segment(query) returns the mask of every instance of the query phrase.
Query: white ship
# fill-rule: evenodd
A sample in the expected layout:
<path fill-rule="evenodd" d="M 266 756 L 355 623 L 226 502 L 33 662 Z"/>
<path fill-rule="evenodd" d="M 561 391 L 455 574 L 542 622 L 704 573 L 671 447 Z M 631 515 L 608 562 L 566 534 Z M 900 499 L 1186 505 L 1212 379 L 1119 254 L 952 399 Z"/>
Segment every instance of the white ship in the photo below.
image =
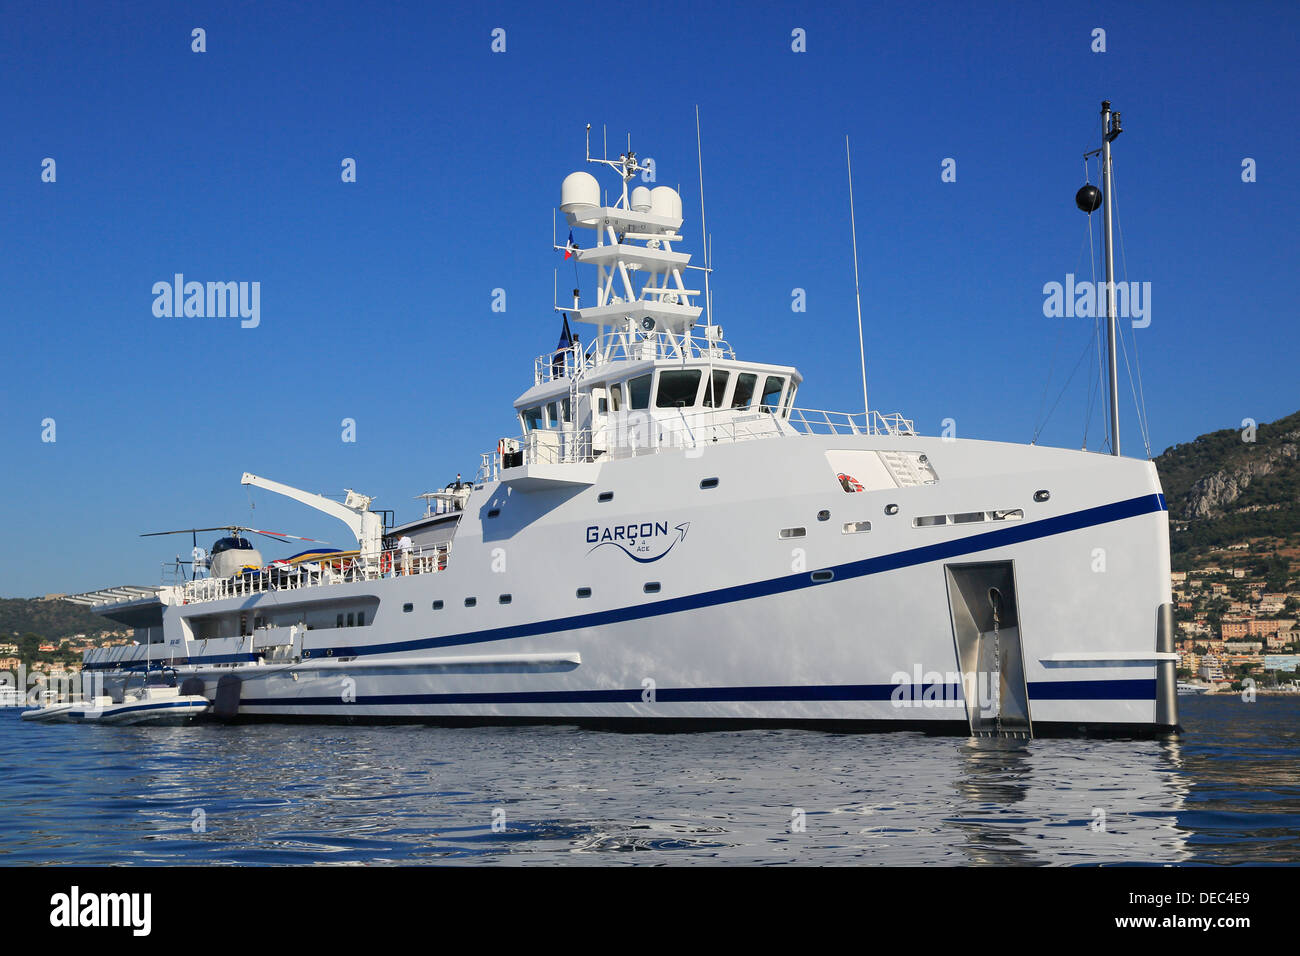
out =
<path fill-rule="evenodd" d="M 473 481 L 428 493 L 425 517 L 390 529 L 367 496 L 349 490 L 343 503 L 250 474 L 241 479 L 341 519 L 356 537 L 355 552 L 315 552 L 269 566 L 238 531 L 214 548 L 209 575 L 154 588 L 113 588 L 75 598 L 137 631 L 137 645 L 88 651 L 85 671 L 105 678 L 105 694 L 148 663 L 176 669 L 182 696 L 204 696 L 220 718 L 566 723 L 684 728 L 742 724 L 920 728 L 975 735 L 1163 731 L 1177 726 L 1167 516 L 1159 478 L 1151 461 L 1029 445 L 920 436 L 901 414 L 808 411 L 795 404 L 803 378 L 793 366 L 752 361 L 735 352 L 707 310 L 707 276 L 683 249 L 681 198 L 670 187 L 634 185 L 643 168 L 630 150 L 617 159 L 591 159 L 619 177 L 609 206 L 595 177 L 579 171 L 562 180 L 560 210 L 577 240 L 560 247 L 595 272 L 596 294 L 564 311 L 586 335 L 536 359 L 529 387 L 513 401 L 522 435 L 494 441 Z"/>

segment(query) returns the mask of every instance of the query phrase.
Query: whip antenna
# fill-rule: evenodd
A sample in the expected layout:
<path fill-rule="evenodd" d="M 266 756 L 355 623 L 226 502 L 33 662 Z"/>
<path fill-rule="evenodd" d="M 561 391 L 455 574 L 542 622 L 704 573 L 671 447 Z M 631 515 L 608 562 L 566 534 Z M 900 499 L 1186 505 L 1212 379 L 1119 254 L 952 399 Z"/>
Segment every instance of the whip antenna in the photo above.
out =
<path fill-rule="evenodd" d="M 858 259 L 856 240 L 856 226 L 853 196 L 851 158 L 848 135 L 846 133 L 846 163 L 848 174 L 854 267 L 855 288 L 862 377 L 865 423 L 868 433 L 870 433 L 871 428 L 867 389 L 860 291 Z"/>

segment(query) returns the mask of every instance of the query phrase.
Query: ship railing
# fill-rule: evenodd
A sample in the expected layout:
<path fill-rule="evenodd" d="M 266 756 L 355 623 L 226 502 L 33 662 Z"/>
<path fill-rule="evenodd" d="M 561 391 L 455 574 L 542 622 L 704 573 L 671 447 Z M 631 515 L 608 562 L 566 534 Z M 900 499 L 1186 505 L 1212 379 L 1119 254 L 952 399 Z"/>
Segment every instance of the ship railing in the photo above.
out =
<path fill-rule="evenodd" d="M 375 555 L 332 558 L 327 555 L 313 561 L 287 567 L 270 566 L 231 577 L 201 577 L 173 586 L 182 603 L 187 604 L 253 596 L 274 591 L 296 590 L 359 581 L 370 581 L 407 575 L 437 573 L 445 569 L 449 560 L 450 542 L 438 545 L 411 549 L 405 552 L 396 547 L 383 550 Z"/>
<path fill-rule="evenodd" d="M 870 435 L 915 435 L 914 423 L 898 413 L 882 413 L 873 409 L 869 414 L 793 408 L 789 410 L 788 419 L 795 428 L 805 434 L 847 434 Z"/>
<path fill-rule="evenodd" d="M 747 409 L 709 409 L 688 414 L 679 409 L 676 416 L 632 412 L 596 429 L 535 429 L 512 442 L 522 453 L 522 463 L 549 465 L 624 459 L 675 448 L 694 453 L 720 442 L 736 442 L 764 438 L 809 435 L 914 436 L 913 422 L 896 413 L 852 413 L 792 408 L 786 414 L 764 405 Z M 501 454 L 487 454 L 480 475 L 499 476 L 503 463 Z"/>
<path fill-rule="evenodd" d="M 611 362 L 653 359 L 681 360 L 700 358 L 706 359 L 735 360 L 734 350 L 726 341 L 706 333 L 661 331 L 650 333 L 616 330 L 600 335 L 585 345 L 580 342 L 538 356 L 535 360 L 535 385 L 565 379 L 578 379 L 598 367 Z"/>

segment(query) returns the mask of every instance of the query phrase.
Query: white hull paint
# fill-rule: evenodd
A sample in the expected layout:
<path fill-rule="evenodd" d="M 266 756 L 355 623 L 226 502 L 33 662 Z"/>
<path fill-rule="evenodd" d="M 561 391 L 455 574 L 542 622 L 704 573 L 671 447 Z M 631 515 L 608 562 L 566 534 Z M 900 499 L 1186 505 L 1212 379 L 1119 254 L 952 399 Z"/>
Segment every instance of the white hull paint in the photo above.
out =
<path fill-rule="evenodd" d="M 1014 561 L 1026 680 L 1033 724 L 1157 727 L 1157 610 L 1171 600 L 1166 515 L 1154 466 L 1147 462 L 1057 449 L 915 437 L 805 436 L 720 445 L 698 454 L 667 452 L 604 463 L 592 486 L 518 493 L 495 481 L 475 488 L 456 535 L 456 555 L 445 571 L 166 608 L 166 658 L 180 678 L 199 677 L 212 700 L 221 676 L 240 678 L 239 716 L 404 719 L 803 721 L 968 723 L 964 700 L 945 579 L 945 565 Z M 300 616 L 302 603 L 355 597 L 378 603 L 366 626 L 302 631 L 286 660 L 253 662 L 253 637 L 190 641 L 186 618 L 238 610 L 282 623 Z M 938 483 L 849 494 L 827 478 L 825 451 L 893 447 L 926 454 L 941 478 Z M 587 528 L 648 523 L 689 528 L 661 559 L 640 563 L 618 547 L 592 547 Z M 1023 508 L 1021 521 L 914 528 L 914 516 Z M 845 521 L 870 520 L 869 533 L 844 534 Z M 897 686 L 917 684 L 914 701 L 898 700 Z M 926 701 L 921 687 L 936 682 L 949 689 Z M 782 540 L 779 531 L 805 527 L 804 537 Z M 833 580 L 814 584 L 812 573 L 832 569 Z M 103 652 L 89 665 L 121 666 Z M 718 487 L 701 490 L 700 480 L 715 477 Z"/>

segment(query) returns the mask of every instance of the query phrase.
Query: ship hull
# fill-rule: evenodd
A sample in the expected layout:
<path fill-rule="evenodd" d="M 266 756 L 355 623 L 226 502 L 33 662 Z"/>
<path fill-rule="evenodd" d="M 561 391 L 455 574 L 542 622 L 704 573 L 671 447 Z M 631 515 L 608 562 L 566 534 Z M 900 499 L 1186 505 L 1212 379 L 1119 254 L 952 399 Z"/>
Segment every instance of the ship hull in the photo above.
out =
<path fill-rule="evenodd" d="M 1102 455 L 986 442 L 871 436 L 771 438 L 604 462 L 594 479 L 573 483 L 485 481 L 468 501 L 447 570 L 165 608 L 163 659 L 225 718 L 499 723 L 548 722 L 667 730 L 744 725 L 794 725 L 1013 735 L 1162 732 L 1177 724 L 1166 630 L 1170 600 L 1167 516 L 1154 465 Z M 836 456 L 867 450 L 921 454 L 939 477 L 933 482 L 849 491 L 834 478 Z M 87 657 L 87 667 L 115 674 L 138 665 L 127 652 Z M 354 607 L 364 626 L 323 627 Z M 246 636 L 207 636 L 238 621 Z"/>

